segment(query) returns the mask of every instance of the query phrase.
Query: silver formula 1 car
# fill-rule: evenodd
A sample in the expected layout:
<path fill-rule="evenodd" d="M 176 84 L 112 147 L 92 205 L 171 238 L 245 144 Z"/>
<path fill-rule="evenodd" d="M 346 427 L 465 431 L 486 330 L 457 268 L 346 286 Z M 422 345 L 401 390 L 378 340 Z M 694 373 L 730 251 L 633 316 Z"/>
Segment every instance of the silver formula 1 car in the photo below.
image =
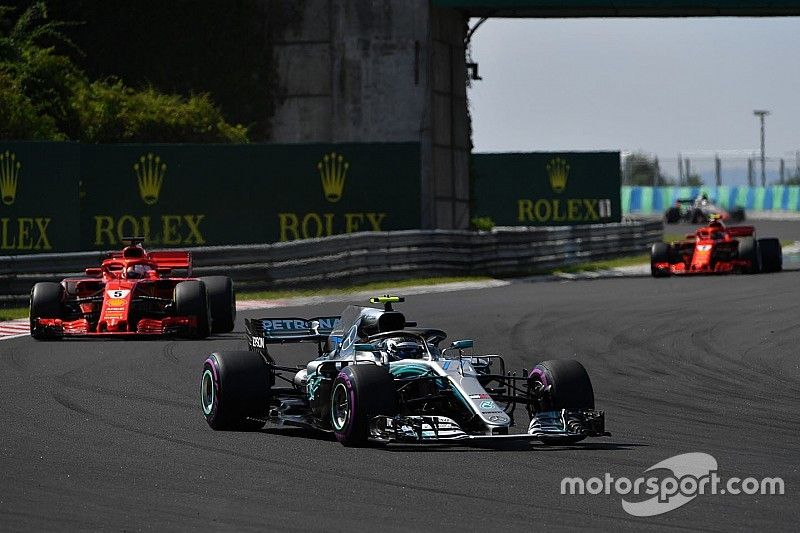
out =
<path fill-rule="evenodd" d="M 207 423 L 214 429 L 259 429 L 267 423 L 308 427 L 334 433 L 338 441 L 347 446 L 365 445 L 370 440 L 382 442 L 468 442 L 511 439 L 539 440 L 549 444 L 570 444 L 588 437 L 605 436 L 604 412 L 595 410 L 592 384 L 584 367 L 575 360 L 553 360 L 541 362 L 528 372 L 524 368 L 520 376 L 506 370 L 502 356 L 467 354 L 473 347 L 473 340 L 459 340 L 440 350 L 447 333 L 437 329 L 419 327 L 391 306 L 404 299 L 387 295 L 369 300 L 385 308 L 350 306 L 339 316 L 312 318 L 266 318 L 245 320 L 249 351 L 229 351 L 212 353 L 205 362 L 201 379 L 201 403 Z M 301 368 L 278 366 L 267 348 L 272 344 L 312 342 L 318 344 L 318 357 Z M 514 431 L 518 405 L 527 413 L 527 431 Z"/>

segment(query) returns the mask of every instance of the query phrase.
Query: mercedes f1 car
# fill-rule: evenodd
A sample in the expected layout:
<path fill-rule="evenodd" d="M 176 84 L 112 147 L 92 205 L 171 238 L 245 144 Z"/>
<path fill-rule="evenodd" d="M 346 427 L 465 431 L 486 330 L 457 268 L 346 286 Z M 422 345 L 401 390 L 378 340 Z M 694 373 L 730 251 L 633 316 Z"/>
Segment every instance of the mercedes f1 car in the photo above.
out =
<path fill-rule="evenodd" d="M 596 411 L 592 385 L 585 368 L 575 360 L 546 360 L 520 376 L 508 371 L 500 355 L 466 355 L 473 346 L 473 340 L 459 340 L 440 350 L 447 333 L 438 329 L 418 327 L 391 305 L 404 299 L 390 296 L 370 299 L 372 303 L 383 303 L 384 309 L 351 305 L 339 316 L 312 318 L 265 318 L 245 320 L 249 351 L 228 351 L 212 353 L 205 361 L 201 378 L 201 405 L 208 425 L 215 430 L 261 428 L 266 423 L 301 426 L 335 434 L 337 440 L 347 446 L 361 446 L 369 441 L 418 443 L 441 442 L 453 443 L 511 439 L 538 440 L 551 444 L 571 444 L 588 437 L 606 436 L 603 411 Z M 317 357 L 301 367 L 279 366 L 268 349 L 272 344 L 317 342 Z M 518 406 L 524 408 L 528 421 L 525 432 L 514 432 Z"/>
<path fill-rule="evenodd" d="M 85 269 L 85 276 L 65 279 L 61 283 L 49 282 L 36 283 L 31 292 L 30 303 L 30 335 L 37 340 L 79 336 L 123 336 L 176 335 L 192 338 L 205 338 L 212 332 L 230 332 L 234 327 L 236 307 L 231 278 L 223 276 L 192 278 L 192 263 L 190 251 L 156 251 L 148 253 L 141 247 L 142 239 L 132 238 L 129 245 L 120 252 L 110 253 L 100 266 Z M 186 277 L 173 277 L 173 270 L 186 270 Z"/>
<path fill-rule="evenodd" d="M 726 227 L 717 216 L 712 215 L 710 223 L 687 235 L 684 240 L 670 243 L 654 243 L 651 248 L 651 273 L 653 277 L 666 277 L 672 275 L 692 274 L 777 272 L 782 270 L 782 251 L 780 241 L 774 238 L 756 239 L 754 226 L 736 226 Z"/>
<path fill-rule="evenodd" d="M 668 223 L 672 224 L 681 222 L 696 223 L 702 223 L 708 220 L 713 215 L 718 215 L 722 221 L 738 223 L 745 221 L 745 209 L 740 206 L 736 206 L 729 212 L 715 204 L 712 200 L 709 200 L 708 195 L 704 193 L 695 199 L 677 199 L 676 204 L 665 211 L 664 220 Z"/>

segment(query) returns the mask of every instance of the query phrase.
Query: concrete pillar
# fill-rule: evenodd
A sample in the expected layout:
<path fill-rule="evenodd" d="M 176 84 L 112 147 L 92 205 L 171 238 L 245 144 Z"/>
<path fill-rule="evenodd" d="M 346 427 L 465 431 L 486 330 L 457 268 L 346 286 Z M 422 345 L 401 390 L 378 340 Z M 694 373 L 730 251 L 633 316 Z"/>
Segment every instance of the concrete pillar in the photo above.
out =
<path fill-rule="evenodd" d="M 467 111 L 465 54 L 464 41 L 467 29 L 467 20 L 461 12 L 450 9 L 431 9 L 432 72 L 432 88 L 431 97 L 433 134 L 432 139 L 432 176 L 434 199 L 432 223 L 434 227 L 463 229 L 469 226 L 469 157 L 471 149 L 469 116 Z"/>
<path fill-rule="evenodd" d="M 293 22 L 280 30 L 273 48 L 279 89 L 268 140 L 275 143 L 420 142 L 421 226 L 425 228 L 467 228 L 469 221 L 469 178 L 470 128 L 467 110 L 464 40 L 468 26 L 465 15 L 458 10 L 431 8 L 429 0 L 282 0 L 280 9 L 291 12 Z"/>

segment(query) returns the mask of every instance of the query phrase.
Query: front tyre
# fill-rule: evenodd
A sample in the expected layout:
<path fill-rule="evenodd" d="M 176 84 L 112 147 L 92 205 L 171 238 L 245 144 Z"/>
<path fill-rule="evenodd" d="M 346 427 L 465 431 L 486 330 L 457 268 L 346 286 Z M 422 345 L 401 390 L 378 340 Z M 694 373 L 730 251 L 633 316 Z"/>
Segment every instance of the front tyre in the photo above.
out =
<path fill-rule="evenodd" d="M 666 243 L 660 242 L 658 243 L 654 243 L 651 247 L 651 275 L 654 277 L 669 277 L 670 273 L 669 266 L 665 269 L 655 267 L 659 263 L 669 263 L 670 255 L 670 246 Z"/>
<path fill-rule="evenodd" d="M 679 222 L 681 217 L 681 213 L 680 208 L 674 206 L 667 209 L 665 213 L 665 222 L 671 224 L 675 224 Z"/>
<path fill-rule="evenodd" d="M 60 283 L 50 282 L 40 282 L 35 284 L 31 291 L 30 302 L 30 333 L 33 338 L 37 340 L 41 340 L 53 338 L 59 338 L 52 335 L 48 335 L 43 329 L 37 326 L 36 319 L 41 318 L 62 318 L 63 311 L 64 289 Z"/>
<path fill-rule="evenodd" d="M 205 284 L 208 296 L 211 316 L 211 333 L 226 333 L 231 332 L 234 328 L 236 313 L 236 303 L 232 279 L 226 276 L 206 276 L 206 277 L 197 278 Z"/>
<path fill-rule="evenodd" d="M 761 262 L 761 271 L 767 273 L 780 272 L 782 269 L 782 248 L 779 240 L 775 238 L 758 239 L 758 250 Z"/>
<path fill-rule="evenodd" d="M 211 326 L 210 321 L 209 301 L 205 285 L 202 281 L 192 280 L 179 282 L 175 287 L 174 298 L 177 317 L 178 316 L 196 317 L 196 326 L 194 330 L 190 332 L 190 338 L 203 339 L 209 336 Z"/>
<path fill-rule="evenodd" d="M 579 361 L 562 359 L 564 360 L 550 360 L 539 363 L 530 373 L 529 378 L 531 385 L 538 383 L 545 387 L 550 387 L 550 391 L 540 402 L 541 411 L 559 411 L 563 409 L 588 410 L 593 410 L 595 406 L 593 387 L 587 372 Z M 560 445 L 571 444 L 583 440 L 585 436 L 551 436 L 547 437 L 541 437 L 541 441 L 546 444 Z"/>
<path fill-rule="evenodd" d="M 215 430 L 257 430 L 265 425 L 263 418 L 268 408 L 270 395 L 270 374 L 266 362 L 257 352 L 243 351 L 213 352 L 204 363 L 200 386 L 201 406 L 208 425 Z"/>
<path fill-rule="evenodd" d="M 753 237 L 741 237 L 738 242 L 738 253 L 739 259 L 745 260 L 749 262 L 749 266 L 744 271 L 750 274 L 755 274 L 761 272 L 761 256 L 758 249 L 758 241 Z"/>
<path fill-rule="evenodd" d="M 336 377 L 331 388 L 331 423 L 337 440 L 345 446 L 363 446 L 367 444 L 369 436 L 369 422 L 376 416 L 393 416 L 397 413 L 396 400 L 396 392 L 392 376 L 386 367 L 369 364 L 357 364 L 344 367 Z"/>

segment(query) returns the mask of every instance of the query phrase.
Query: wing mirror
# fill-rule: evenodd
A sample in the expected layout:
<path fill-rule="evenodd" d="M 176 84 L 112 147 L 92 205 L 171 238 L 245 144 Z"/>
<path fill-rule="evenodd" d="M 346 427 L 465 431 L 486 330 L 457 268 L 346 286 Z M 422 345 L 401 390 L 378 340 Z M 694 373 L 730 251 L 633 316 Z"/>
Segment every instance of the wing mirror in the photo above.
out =
<path fill-rule="evenodd" d="M 92 267 L 90 268 L 86 268 L 85 270 L 85 274 L 87 277 L 98 278 L 102 276 L 102 268 Z"/>
<path fill-rule="evenodd" d="M 461 340 L 455 341 L 451 344 L 451 348 L 462 350 L 473 348 L 474 344 L 474 341 L 465 339 L 466 340 Z"/>

